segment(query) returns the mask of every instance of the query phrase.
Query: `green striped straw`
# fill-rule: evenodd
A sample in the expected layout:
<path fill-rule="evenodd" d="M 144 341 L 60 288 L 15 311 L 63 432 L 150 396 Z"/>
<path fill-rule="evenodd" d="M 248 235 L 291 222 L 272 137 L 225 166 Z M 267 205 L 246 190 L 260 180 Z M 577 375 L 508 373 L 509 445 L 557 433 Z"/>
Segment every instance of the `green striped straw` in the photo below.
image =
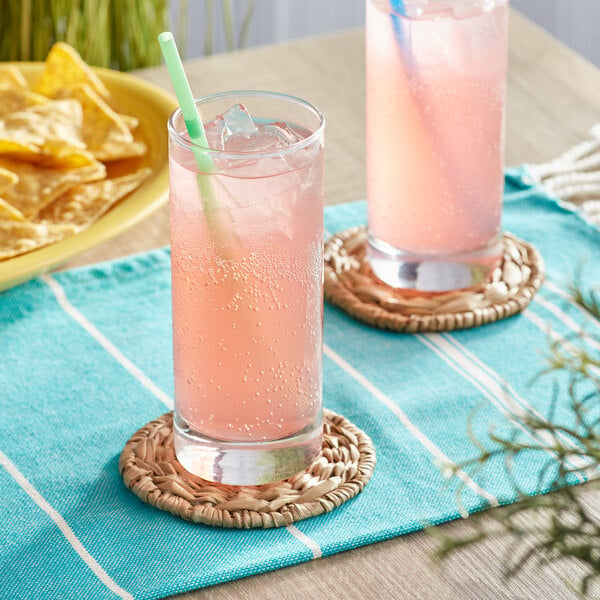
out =
<path fill-rule="evenodd" d="M 208 175 L 214 171 L 214 165 L 209 153 L 201 149 L 208 148 L 208 144 L 205 131 L 187 78 L 182 63 L 173 35 L 169 30 L 158 35 L 158 39 L 163 55 L 181 110 L 192 145 L 192 149 L 199 172 L 197 176 L 201 199 L 206 218 L 209 225 L 216 206 L 213 190 Z M 218 224 L 213 222 L 214 227 L 210 227 L 214 238 L 217 238 L 216 231 Z"/>
<path fill-rule="evenodd" d="M 208 146 L 206 134 L 191 91 L 176 44 L 174 37 L 170 30 L 159 34 L 158 39 L 163 55 L 182 113 L 190 139 L 192 143 L 207 148 Z M 212 168 L 212 162 L 209 157 L 198 148 L 193 148 L 197 162 L 208 165 L 209 161 Z"/>

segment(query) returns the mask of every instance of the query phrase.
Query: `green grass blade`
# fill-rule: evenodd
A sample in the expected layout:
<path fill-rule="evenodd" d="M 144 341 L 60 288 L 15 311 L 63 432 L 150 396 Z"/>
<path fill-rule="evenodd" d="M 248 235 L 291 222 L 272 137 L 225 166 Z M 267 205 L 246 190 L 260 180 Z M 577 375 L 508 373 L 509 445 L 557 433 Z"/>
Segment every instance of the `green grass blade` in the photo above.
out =
<path fill-rule="evenodd" d="M 223 22 L 225 35 L 226 47 L 227 50 L 230 51 L 234 50 L 234 35 L 233 12 L 231 0 L 222 0 Z"/>
<path fill-rule="evenodd" d="M 188 43 L 188 25 L 189 5 L 188 0 L 180 0 L 179 5 L 178 19 L 177 36 L 177 42 L 181 52 L 182 56 L 186 56 Z"/>
<path fill-rule="evenodd" d="M 210 55 L 213 53 L 214 45 L 214 34 L 213 30 L 214 18 L 214 0 L 206 0 L 205 7 L 205 29 L 204 52 L 205 55 Z"/>
<path fill-rule="evenodd" d="M 31 47 L 30 43 L 31 39 L 31 20 L 32 16 L 31 5 L 31 0 L 22 0 L 21 4 L 20 27 L 20 52 L 21 60 L 31 60 Z"/>
<path fill-rule="evenodd" d="M 249 0 L 246 9 L 243 19 L 238 40 L 238 48 L 242 49 L 246 47 L 248 34 L 254 12 L 255 6 L 255 0 Z"/>

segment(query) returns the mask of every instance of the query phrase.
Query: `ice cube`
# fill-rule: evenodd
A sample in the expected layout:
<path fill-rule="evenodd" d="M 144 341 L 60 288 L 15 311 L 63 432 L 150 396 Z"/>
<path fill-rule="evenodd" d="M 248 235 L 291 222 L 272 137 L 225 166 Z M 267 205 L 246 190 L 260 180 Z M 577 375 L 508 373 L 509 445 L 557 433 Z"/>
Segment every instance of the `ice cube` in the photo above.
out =
<path fill-rule="evenodd" d="M 222 134 L 222 146 L 224 150 L 232 152 L 245 152 L 249 153 L 258 152 L 274 152 L 284 149 L 290 145 L 298 142 L 301 138 L 293 129 L 283 122 L 262 123 L 255 123 L 244 107 L 239 103 L 223 115 L 225 124 Z"/>
<path fill-rule="evenodd" d="M 496 0 L 483 0 L 483 2 L 478 3 L 474 3 L 469 0 L 460 0 L 453 5 L 452 9 L 453 17 L 456 19 L 466 19 L 480 15 L 482 13 L 490 12 L 496 8 L 501 3 Z"/>
<path fill-rule="evenodd" d="M 224 128 L 223 133 L 224 137 L 232 135 L 251 135 L 257 132 L 257 128 L 250 114 L 242 103 L 238 103 L 223 114 L 224 124 Z"/>
<path fill-rule="evenodd" d="M 298 142 L 301 138 L 286 124 L 282 122 L 274 122 L 276 123 L 258 124 L 256 132 L 246 138 L 248 141 L 248 151 L 255 152 L 273 152 L 284 149 L 290 145 Z"/>
<path fill-rule="evenodd" d="M 209 148 L 222 151 L 225 149 L 223 143 L 223 134 L 225 127 L 225 122 L 223 117 L 219 115 L 210 123 L 206 124 L 205 129 L 206 136 Z"/>
<path fill-rule="evenodd" d="M 290 128 L 288 124 L 284 122 L 275 122 L 271 124 L 265 125 L 263 130 L 270 133 L 286 146 L 297 142 L 301 140 L 301 138 L 294 130 Z"/>

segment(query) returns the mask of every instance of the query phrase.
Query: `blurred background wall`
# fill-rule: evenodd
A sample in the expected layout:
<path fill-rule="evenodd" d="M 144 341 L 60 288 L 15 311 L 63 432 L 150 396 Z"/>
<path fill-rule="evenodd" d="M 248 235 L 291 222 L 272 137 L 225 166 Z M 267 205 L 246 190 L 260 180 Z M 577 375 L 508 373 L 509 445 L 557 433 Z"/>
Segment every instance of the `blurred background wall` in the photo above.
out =
<path fill-rule="evenodd" d="M 600 36 L 598 30 L 600 26 L 600 0 L 513 0 L 511 4 L 573 49 L 600 67 Z"/>
<path fill-rule="evenodd" d="M 364 25 L 364 0 L 255 0 L 253 20 L 249 29 L 247 43 L 250 46 L 274 42 Z M 589 60 L 600 67 L 600 0 L 511 0 L 514 6 Z M 204 49 L 204 37 L 203 22 L 207 0 L 188 0 L 188 57 L 202 56 Z M 214 52 L 226 50 L 224 31 L 220 26 L 222 15 L 221 1 L 214 3 Z M 232 0 L 237 31 L 249 0 Z M 173 0 L 172 15 L 177 15 L 179 0 Z"/>

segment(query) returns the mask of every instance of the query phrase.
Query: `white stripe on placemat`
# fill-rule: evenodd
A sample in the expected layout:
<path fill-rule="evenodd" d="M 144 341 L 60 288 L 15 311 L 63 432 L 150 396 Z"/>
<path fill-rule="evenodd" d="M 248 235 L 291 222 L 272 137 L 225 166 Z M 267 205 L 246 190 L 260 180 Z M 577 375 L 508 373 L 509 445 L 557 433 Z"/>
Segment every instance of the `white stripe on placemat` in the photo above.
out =
<path fill-rule="evenodd" d="M 582 327 L 572 318 L 557 306 L 548 300 L 538 294 L 534 297 L 534 301 L 538 303 L 561 321 L 566 326 L 572 331 L 578 335 L 583 333 Z M 585 342 L 595 349 L 600 351 L 600 342 L 589 336 L 584 336 Z"/>
<path fill-rule="evenodd" d="M 340 367 L 360 384 L 374 397 L 392 411 L 404 426 L 422 446 L 432 454 L 438 462 L 454 467 L 456 466 L 427 436 L 412 423 L 404 411 L 364 376 L 353 367 L 334 351 L 326 344 L 323 345 L 323 353 L 336 363 Z M 462 469 L 459 469 L 455 472 L 457 477 L 479 496 L 487 500 L 493 507 L 499 504 L 496 497 L 482 488 Z M 464 513 L 463 516 L 469 516 Z"/>
<path fill-rule="evenodd" d="M 72 318 L 86 331 L 123 367 L 157 398 L 165 404 L 169 409 L 173 409 L 173 400 L 148 377 L 130 360 L 79 311 L 70 303 L 62 286 L 54 279 L 50 276 L 45 274 L 40 277 L 51 289 L 59 304 L 68 315 Z"/>
<path fill-rule="evenodd" d="M 121 598 L 128 600 L 133 600 L 133 596 L 118 585 L 104 570 L 85 548 L 65 520 L 42 496 L 10 460 L 5 454 L 0 451 L 0 464 L 38 506 L 52 519 L 63 535 L 75 551 L 104 585 Z"/>
<path fill-rule="evenodd" d="M 526 401 L 509 383 L 490 367 L 471 352 L 455 338 L 448 333 L 441 333 L 440 335 L 453 345 L 457 352 L 461 353 L 489 376 L 496 381 L 504 393 L 497 396 L 500 401 L 511 398 L 510 406 L 505 407 L 517 418 L 522 418 L 528 412 L 542 421 L 547 422 L 544 416 Z M 567 462 L 577 468 L 583 470 L 590 466 L 589 462 L 576 455 L 582 451 L 569 437 L 557 431 L 556 437 L 560 438 L 566 446 L 574 450 L 576 454 L 570 456 Z M 552 445 L 554 444 L 554 437 L 550 432 L 536 431 L 535 433 L 545 442 Z M 578 478 L 583 481 L 581 477 Z"/>
<path fill-rule="evenodd" d="M 322 552 L 319 544 L 302 532 L 301 532 L 295 525 L 291 524 L 286 526 L 286 529 L 296 538 L 310 549 L 313 555 L 313 559 L 317 559 L 322 557 Z"/>
<path fill-rule="evenodd" d="M 584 307 L 577 303 L 574 297 L 570 294 L 566 292 L 556 285 L 547 279 L 544 284 L 547 289 L 556 294 L 565 300 L 581 313 L 582 315 L 591 320 L 596 324 L 598 324 L 598 319 Z"/>
<path fill-rule="evenodd" d="M 519 419 L 524 412 L 513 397 L 506 393 L 500 383 L 496 381 L 482 369 L 443 339 L 440 334 L 415 334 L 415 337 L 445 361 L 451 368 L 474 386 L 515 426 L 534 441 L 540 440 L 550 445 L 554 443 L 554 437 L 547 432 L 533 432 L 522 423 Z M 579 469 L 585 469 L 589 464 L 578 457 L 574 456 L 568 460 Z M 586 480 L 581 473 L 573 473 L 582 484 Z M 556 457 L 555 453 L 548 449 L 542 450 L 551 456 Z"/>
<path fill-rule="evenodd" d="M 132 375 L 144 386 L 171 409 L 173 409 L 173 400 L 166 394 L 146 375 L 134 364 L 107 338 L 70 303 L 61 285 L 54 279 L 48 275 L 39 276 L 51 289 L 60 305 L 65 311 L 70 316 L 79 324 L 112 356 Z M 311 550 L 314 558 L 318 558 L 322 555 L 319 545 L 292 525 L 287 529 Z"/>
<path fill-rule="evenodd" d="M 515 426 L 535 442 L 539 439 L 549 444 L 553 444 L 553 437 L 546 432 L 533 432 L 518 420 L 519 413 L 523 414 L 522 410 L 513 397 L 509 396 L 502 388 L 503 387 L 475 363 L 456 349 L 438 333 L 429 333 L 425 334 L 415 334 L 414 337 L 420 341 L 446 362 L 451 368 L 474 386 Z M 581 473 L 573 473 L 582 484 L 586 480 Z M 556 457 L 555 453 L 547 449 L 542 449 L 551 456 Z M 583 462 L 577 469 L 583 469 L 589 465 Z M 574 462 L 579 462 L 577 457 L 573 457 Z"/>

